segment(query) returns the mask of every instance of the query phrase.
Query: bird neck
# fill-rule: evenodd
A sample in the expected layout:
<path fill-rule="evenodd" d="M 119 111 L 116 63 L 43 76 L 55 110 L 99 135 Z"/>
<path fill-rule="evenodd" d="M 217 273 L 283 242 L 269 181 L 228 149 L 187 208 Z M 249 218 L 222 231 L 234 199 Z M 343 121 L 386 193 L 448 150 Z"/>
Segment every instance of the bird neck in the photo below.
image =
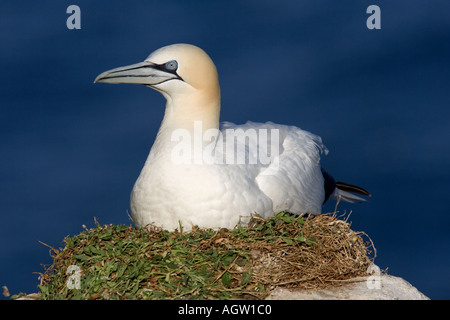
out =
<path fill-rule="evenodd" d="M 178 95 L 175 99 L 170 97 L 166 97 L 167 101 L 166 106 L 165 113 L 161 127 L 161 129 L 171 129 L 169 130 L 184 129 L 192 133 L 197 130 L 200 122 L 203 134 L 206 130 L 219 128 L 220 108 L 220 94 L 216 92 L 216 95 L 198 93 L 195 95 Z"/>
<path fill-rule="evenodd" d="M 166 96 L 167 101 L 165 114 L 148 159 L 149 166 L 158 159 L 167 165 L 167 163 L 203 163 L 203 150 L 214 144 L 219 135 L 220 94 L 215 97 L 208 96 L 183 96 L 176 99 Z M 181 158 L 177 155 L 183 154 Z"/>

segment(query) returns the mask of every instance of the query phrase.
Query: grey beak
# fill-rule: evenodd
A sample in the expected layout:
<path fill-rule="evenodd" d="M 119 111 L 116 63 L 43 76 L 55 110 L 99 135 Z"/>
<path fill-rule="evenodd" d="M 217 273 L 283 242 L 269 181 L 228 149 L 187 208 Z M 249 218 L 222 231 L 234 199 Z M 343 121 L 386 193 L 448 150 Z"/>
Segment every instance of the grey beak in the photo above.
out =
<path fill-rule="evenodd" d="M 159 84 L 166 81 L 179 78 L 176 74 L 171 73 L 161 70 L 160 66 L 150 62 L 145 61 L 143 62 L 106 71 L 97 76 L 93 83 L 103 82 L 104 83 L 113 83 L 115 84 L 120 83 L 141 84 L 150 86 Z"/>

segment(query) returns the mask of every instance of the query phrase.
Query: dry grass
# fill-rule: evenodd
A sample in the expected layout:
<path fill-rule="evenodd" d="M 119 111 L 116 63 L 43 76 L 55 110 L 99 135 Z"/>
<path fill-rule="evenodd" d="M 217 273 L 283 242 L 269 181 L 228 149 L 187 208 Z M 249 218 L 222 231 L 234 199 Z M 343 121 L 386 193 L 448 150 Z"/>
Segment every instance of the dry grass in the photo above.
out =
<path fill-rule="evenodd" d="M 278 286 L 310 289 L 321 288 L 331 285 L 338 285 L 342 281 L 361 276 L 367 275 L 366 270 L 374 258 L 374 254 L 370 259 L 371 249 L 375 254 L 375 249 L 370 239 L 362 232 L 356 232 L 350 229 L 350 224 L 345 221 L 339 220 L 333 216 L 321 215 L 312 219 L 300 220 L 295 219 L 289 226 L 289 236 L 294 238 L 301 233 L 305 239 L 309 239 L 309 243 L 302 242 L 278 241 L 269 247 L 262 242 L 255 243 L 251 250 L 255 258 L 253 262 L 254 269 L 253 274 L 257 282 L 274 287 Z"/>

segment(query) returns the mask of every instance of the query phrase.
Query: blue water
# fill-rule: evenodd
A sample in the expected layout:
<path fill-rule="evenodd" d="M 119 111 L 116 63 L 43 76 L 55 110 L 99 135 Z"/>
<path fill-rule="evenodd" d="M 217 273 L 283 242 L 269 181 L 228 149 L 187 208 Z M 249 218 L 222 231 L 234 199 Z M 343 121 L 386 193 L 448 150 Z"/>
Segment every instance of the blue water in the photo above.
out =
<path fill-rule="evenodd" d="M 163 115 L 165 101 L 159 94 L 143 86 L 93 84 L 94 77 L 107 69 L 142 61 L 150 52 L 164 45 L 180 42 L 196 44 L 209 53 L 219 70 L 222 93 L 222 119 L 238 123 L 248 121 L 267 121 L 295 125 L 320 135 L 331 153 L 323 159 L 323 166 L 338 179 L 367 188 L 374 195 L 367 204 L 339 205 L 339 212 L 351 212 L 352 227 L 370 235 L 377 249 L 376 263 L 391 274 L 405 278 L 429 297 L 435 299 L 450 299 L 449 246 L 450 136 L 450 34 L 450 1 L 308 1 L 159 1 L 46 1 L 3 1 L 0 6 L 0 286 L 7 285 L 11 293 L 36 292 L 41 264 L 50 264 L 49 249 L 38 241 L 61 248 L 63 237 L 81 232 L 83 223 L 92 228 L 95 216 L 102 224 L 128 224 L 129 194 L 149 151 Z M 368 30 L 366 9 L 371 3 L 381 7 L 381 30 Z M 66 8 L 73 3 L 81 8 L 81 30 L 68 30 Z M 333 211 L 334 203 L 326 204 L 325 211 Z"/>

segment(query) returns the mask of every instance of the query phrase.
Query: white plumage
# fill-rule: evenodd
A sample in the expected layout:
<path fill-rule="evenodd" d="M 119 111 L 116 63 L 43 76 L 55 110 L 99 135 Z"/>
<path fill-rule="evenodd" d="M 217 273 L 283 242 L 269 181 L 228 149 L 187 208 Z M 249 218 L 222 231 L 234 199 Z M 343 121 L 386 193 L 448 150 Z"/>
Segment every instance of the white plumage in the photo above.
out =
<path fill-rule="evenodd" d="M 278 125 L 270 122 L 264 124 L 249 122 L 243 125 L 235 125 L 231 123 L 222 123 L 219 129 L 220 91 L 216 68 L 207 54 L 197 46 L 178 44 L 161 48 L 153 53 L 142 63 L 114 69 L 103 73 L 96 78 L 95 82 L 144 84 L 162 93 L 167 100 L 165 115 L 153 146 L 132 192 L 130 204 L 134 223 L 138 228 L 152 224 L 171 230 L 181 226 L 188 231 L 192 226 L 233 228 L 240 222 L 245 223 L 253 213 L 267 218 L 283 210 L 295 213 L 320 214 L 323 203 L 330 195 L 339 199 L 345 193 L 345 200 L 352 202 L 363 200 L 347 191 L 369 195 L 365 189 L 342 183 L 344 191 L 337 188 L 333 178 L 321 170 L 319 154 L 328 152 L 318 136 L 293 126 Z"/>

